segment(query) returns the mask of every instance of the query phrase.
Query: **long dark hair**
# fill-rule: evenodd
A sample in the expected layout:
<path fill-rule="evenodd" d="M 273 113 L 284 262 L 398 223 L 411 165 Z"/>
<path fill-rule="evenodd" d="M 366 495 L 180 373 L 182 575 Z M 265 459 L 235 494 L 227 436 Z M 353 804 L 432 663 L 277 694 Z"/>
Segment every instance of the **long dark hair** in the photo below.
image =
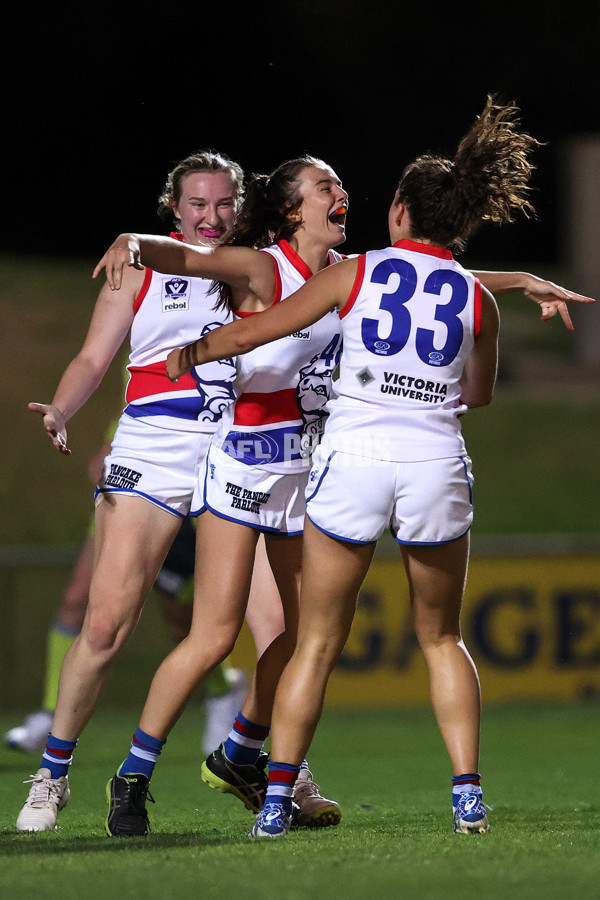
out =
<path fill-rule="evenodd" d="M 325 166 L 324 162 L 308 154 L 280 164 L 270 175 L 254 174 L 247 185 L 244 198 L 232 226 L 222 237 L 220 245 L 250 247 L 258 250 L 282 240 L 289 240 L 302 224 L 301 219 L 290 220 L 290 215 L 297 211 L 303 200 L 300 194 L 301 174 L 305 168 L 314 166 L 321 167 Z M 232 294 L 230 286 L 223 282 L 214 282 L 210 290 L 218 294 L 217 308 L 232 308 Z"/>
<path fill-rule="evenodd" d="M 535 210 L 528 198 L 530 180 L 534 167 L 530 160 L 531 153 L 541 143 L 529 135 L 518 131 L 519 111 L 513 104 L 502 104 L 489 94 L 484 110 L 460 142 L 453 160 L 429 154 L 421 156 L 407 166 L 400 177 L 395 203 L 405 203 L 410 216 L 412 233 L 415 238 L 425 238 L 454 251 L 463 251 L 468 239 L 485 220 L 500 224 L 513 221 L 515 213 L 519 212 L 529 218 L 535 215 Z"/>

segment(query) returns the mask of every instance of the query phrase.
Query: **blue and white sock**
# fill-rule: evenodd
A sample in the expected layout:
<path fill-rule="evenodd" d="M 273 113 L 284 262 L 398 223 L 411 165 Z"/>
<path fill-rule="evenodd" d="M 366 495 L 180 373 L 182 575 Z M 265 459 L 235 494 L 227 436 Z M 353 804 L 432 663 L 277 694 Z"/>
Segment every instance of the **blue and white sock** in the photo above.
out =
<path fill-rule="evenodd" d="M 161 752 L 166 740 L 156 738 L 146 733 L 138 727 L 133 736 L 130 750 L 128 755 L 119 768 L 117 775 L 132 774 L 143 774 L 150 780 L 156 761 Z"/>
<path fill-rule="evenodd" d="M 269 763 L 269 782 L 264 804 L 265 809 L 269 803 L 280 804 L 284 809 L 287 815 L 291 817 L 292 811 L 292 800 L 295 783 L 301 766 L 294 765 L 276 762 L 271 760 Z"/>
<path fill-rule="evenodd" d="M 57 738 L 50 732 L 48 736 L 47 744 L 42 757 L 40 768 L 46 768 L 50 770 L 52 779 L 56 779 L 68 775 L 69 768 L 73 760 L 73 751 L 77 745 L 78 739 L 72 741 L 62 740 Z"/>
<path fill-rule="evenodd" d="M 246 719 L 240 710 L 225 743 L 225 754 L 230 762 L 239 765 L 251 765 L 256 762 L 270 731 L 270 726 L 263 726 Z"/>

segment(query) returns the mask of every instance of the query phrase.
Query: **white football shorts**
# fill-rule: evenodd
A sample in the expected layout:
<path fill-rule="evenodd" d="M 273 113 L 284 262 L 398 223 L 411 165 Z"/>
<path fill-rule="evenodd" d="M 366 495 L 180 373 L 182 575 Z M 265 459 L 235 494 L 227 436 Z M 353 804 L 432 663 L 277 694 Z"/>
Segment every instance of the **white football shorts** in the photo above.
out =
<path fill-rule="evenodd" d="M 305 490 L 309 471 L 285 474 L 268 472 L 257 465 L 247 465 L 234 459 L 219 448 L 211 445 L 208 452 L 204 469 L 199 486 L 192 503 L 192 515 L 197 515 L 206 508 L 217 516 L 267 532 L 286 534 L 291 536 L 303 533 L 305 512 Z"/>
<path fill-rule="evenodd" d="M 132 494 L 143 498 L 181 518 L 188 514 L 202 464 L 206 456 L 212 433 L 178 431 L 149 424 L 147 420 L 134 418 L 124 414 L 120 419 L 112 442 L 110 454 L 105 458 L 103 474 L 96 489 L 96 497 L 106 493 Z"/>
<path fill-rule="evenodd" d="M 371 459 L 338 451 L 328 451 L 322 444 L 315 453 L 306 492 L 308 517 L 318 529 L 333 537 L 356 543 L 370 543 L 378 540 L 388 525 L 399 544 L 430 545 L 447 543 L 458 539 L 469 530 L 473 520 L 471 459 L 467 456 L 412 462 L 396 462 Z"/>

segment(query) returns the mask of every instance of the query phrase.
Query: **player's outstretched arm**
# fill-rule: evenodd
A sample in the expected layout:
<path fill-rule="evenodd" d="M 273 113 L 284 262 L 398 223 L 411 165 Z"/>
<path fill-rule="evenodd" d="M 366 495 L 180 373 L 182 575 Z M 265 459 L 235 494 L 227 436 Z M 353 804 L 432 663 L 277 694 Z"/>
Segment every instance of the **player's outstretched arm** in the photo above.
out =
<path fill-rule="evenodd" d="M 43 416 L 43 427 L 55 446 L 61 453 L 68 455 L 66 423 L 89 398 L 99 385 L 111 362 L 126 336 L 132 324 L 135 298 L 143 282 L 142 272 L 127 270 L 122 291 L 114 294 L 105 283 L 99 294 L 85 340 L 81 349 L 65 370 L 50 404 L 30 403 L 28 408 Z"/>
<path fill-rule="evenodd" d="M 250 248 L 225 246 L 214 248 L 195 246 L 168 237 L 144 234 L 122 233 L 112 244 L 95 267 L 93 274 L 94 279 L 104 268 L 109 288 L 114 291 L 119 290 L 123 282 L 124 273 L 128 267 L 140 269 L 147 267 L 160 273 L 208 278 L 225 282 L 243 293 L 251 292 L 259 296 L 267 292 L 271 303 L 274 285 L 273 264 L 270 256 Z"/>
<path fill-rule="evenodd" d="M 547 321 L 552 318 L 558 313 L 561 317 L 568 330 L 573 331 L 574 327 L 567 306 L 567 301 L 587 303 L 594 303 L 594 299 L 566 289 L 552 282 L 526 272 L 474 272 L 484 286 L 495 295 L 518 291 L 524 293 L 526 297 L 539 305 L 542 311 L 541 322 Z"/>
<path fill-rule="evenodd" d="M 331 310 L 344 304 L 349 296 L 357 270 L 357 259 L 351 259 L 336 264 L 321 271 L 296 292 L 258 315 L 245 318 L 221 327 L 183 348 L 177 348 L 169 353 L 166 363 L 167 375 L 173 382 L 195 366 L 215 360 L 244 354 L 264 344 L 301 330 L 313 324 Z"/>

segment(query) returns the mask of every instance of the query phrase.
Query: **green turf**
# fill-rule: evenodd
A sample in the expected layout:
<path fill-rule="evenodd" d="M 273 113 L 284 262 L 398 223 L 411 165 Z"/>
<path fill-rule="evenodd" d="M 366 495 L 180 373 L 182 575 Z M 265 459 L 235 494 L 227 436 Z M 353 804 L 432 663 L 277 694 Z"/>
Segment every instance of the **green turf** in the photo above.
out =
<path fill-rule="evenodd" d="M 490 707 L 484 711 L 482 765 L 487 802 L 493 807 L 491 836 L 452 836 L 448 763 L 429 711 L 326 711 L 309 758 L 323 788 L 343 804 L 344 816 L 338 829 L 294 832 L 283 842 L 252 844 L 244 836 L 253 819 L 237 800 L 209 790 L 199 779 L 199 714 L 190 709 L 169 740 L 152 785 L 157 804 L 149 807 L 155 831 L 147 839 L 117 840 L 104 837 L 105 784 L 126 751 L 136 714 L 104 712 L 94 718 L 81 743 L 71 778 L 73 797 L 60 816 L 60 831 L 38 835 L 16 835 L 12 824 L 28 789 L 20 783 L 38 761 L 0 749 L 0 852 L 4 857 L 0 871 L 2 897 L 32 898 L 52 892 L 64 898 L 214 898 L 327 896 L 349 898 L 465 898 L 597 898 L 600 870 L 600 801 L 598 797 L 597 750 L 600 740 L 600 715 L 596 703 L 589 704 Z M 5 716 L 0 721 L 3 730 L 14 722 Z"/>

